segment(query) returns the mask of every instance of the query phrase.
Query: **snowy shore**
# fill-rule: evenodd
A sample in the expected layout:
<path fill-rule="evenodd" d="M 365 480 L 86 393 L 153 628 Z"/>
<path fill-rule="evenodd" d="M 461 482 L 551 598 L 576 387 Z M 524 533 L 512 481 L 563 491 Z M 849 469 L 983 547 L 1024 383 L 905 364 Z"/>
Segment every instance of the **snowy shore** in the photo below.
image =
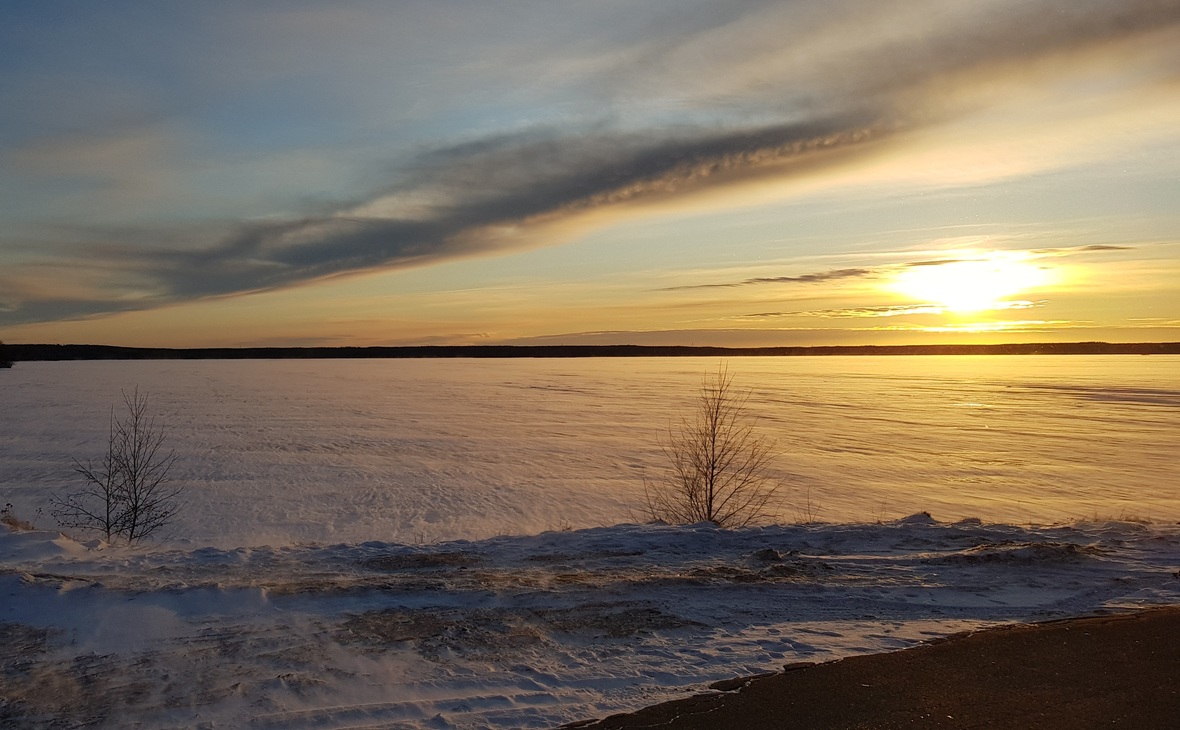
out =
<path fill-rule="evenodd" d="M 641 707 L 703 689 L 714 680 L 772 670 L 794 661 L 816 661 L 886 650 L 977 627 L 1180 603 L 1180 526 L 1111 522 L 1040 528 L 965 521 L 945 524 L 919 515 L 884 524 L 826 524 L 725 531 L 709 526 L 634 525 L 422 545 L 375 542 L 275 547 L 130 550 L 71 540 L 54 532 L 0 532 L 0 612 L 5 660 L 0 721 L 35 728 L 65 721 L 90 726 L 348 728 L 541 728 Z"/>

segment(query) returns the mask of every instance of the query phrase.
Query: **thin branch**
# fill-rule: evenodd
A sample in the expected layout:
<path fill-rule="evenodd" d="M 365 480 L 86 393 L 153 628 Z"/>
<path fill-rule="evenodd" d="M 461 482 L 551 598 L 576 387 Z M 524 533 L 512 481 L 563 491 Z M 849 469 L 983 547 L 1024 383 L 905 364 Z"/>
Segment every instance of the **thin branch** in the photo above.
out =
<path fill-rule="evenodd" d="M 126 417 L 118 420 L 112 410 L 108 433 L 107 452 L 99 466 L 75 461 L 75 470 L 84 480 L 84 487 L 62 497 L 52 496 L 53 514 L 63 527 L 97 530 L 109 541 L 117 537 L 136 544 L 174 522 L 182 506 L 181 497 L 184 489 L 172 482 L 171 473 L 177 457 L 173 450 L 165 451 L 166 430 L 147 413 L 148 399 L 136 389 L 130 394 L 122 392 Z"/>
<path fill-rule="evenodd" d="M 694 417 L 682 416 L 678 428 L 670 428 L 660 447 L 670 463 L 663 479 L 644 479 L 644 501 L 649 517 L 669 522 L 684 523 L 711 521 L 723 527 L 741 527 L 770 519 L 775 516 L 769 506 L 782 484 L 770 474 L 774 453 L 773 442 L 755 433 L 746 405 L 750 396 L 749 392 L 735 392 L 732 387 L 733 378 L 723 365 L 714 376 L 705 378 L 699 391 Z"/>

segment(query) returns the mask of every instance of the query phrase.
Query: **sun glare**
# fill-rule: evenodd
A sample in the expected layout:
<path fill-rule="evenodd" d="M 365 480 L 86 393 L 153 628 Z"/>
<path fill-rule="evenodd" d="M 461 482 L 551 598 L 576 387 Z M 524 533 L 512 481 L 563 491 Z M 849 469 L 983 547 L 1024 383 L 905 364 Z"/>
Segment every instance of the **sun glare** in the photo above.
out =
<path fill-rule="evenodd" d="M 1033 264 L 1012 257 L 996 255 L 983 259 L 909 266 L 898 274 L 891 287 L 895 292 L 929 303 L 940 305 L 947 310 L 955 312 L 970 312 L 1009 308 L 1004 299 L 1046 284 L 1049 277 L 1044 269 Z"/>

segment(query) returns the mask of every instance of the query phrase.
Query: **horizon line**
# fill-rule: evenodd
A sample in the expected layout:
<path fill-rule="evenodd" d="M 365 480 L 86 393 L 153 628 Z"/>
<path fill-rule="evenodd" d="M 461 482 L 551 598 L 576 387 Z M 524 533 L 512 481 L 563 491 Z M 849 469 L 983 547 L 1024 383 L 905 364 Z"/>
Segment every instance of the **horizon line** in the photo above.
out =
<path fill-rule="evenodd" d="M 35 362 L 85 360 L 250 359 L 349 359 L 482 358 L 679 357 L 722 355 L 740 357 L 907 355 L 977 355 L 1180 354 L 1180 342 L 1148 342 L 1114 343 L 1100 341 L 979 344 L 842 345 L 737 347 L 720 346 L 615 344 L 527 345 L 497 344 L 467 345 L 339 346 L 260 346 L 180 348 L 79 344 L 0 344 L 0 360 L 12 362 Z"/>

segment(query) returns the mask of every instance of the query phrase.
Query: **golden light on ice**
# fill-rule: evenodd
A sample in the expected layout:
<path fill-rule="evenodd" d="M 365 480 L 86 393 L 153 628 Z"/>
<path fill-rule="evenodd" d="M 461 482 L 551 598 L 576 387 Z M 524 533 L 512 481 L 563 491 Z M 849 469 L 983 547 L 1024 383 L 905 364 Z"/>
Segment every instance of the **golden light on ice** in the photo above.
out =
<path fill-rule="evenodd" d="M 1005 298 L 1048 284 L 1048 274 L 1045 269 L 1010 255 L 996 255 L 981 259 L 911 266 L 898 273 L 891 287 L 894 291 L 926 303 L 933 303 L 953 312 L 971 312 L 1005 308 Z"/>

